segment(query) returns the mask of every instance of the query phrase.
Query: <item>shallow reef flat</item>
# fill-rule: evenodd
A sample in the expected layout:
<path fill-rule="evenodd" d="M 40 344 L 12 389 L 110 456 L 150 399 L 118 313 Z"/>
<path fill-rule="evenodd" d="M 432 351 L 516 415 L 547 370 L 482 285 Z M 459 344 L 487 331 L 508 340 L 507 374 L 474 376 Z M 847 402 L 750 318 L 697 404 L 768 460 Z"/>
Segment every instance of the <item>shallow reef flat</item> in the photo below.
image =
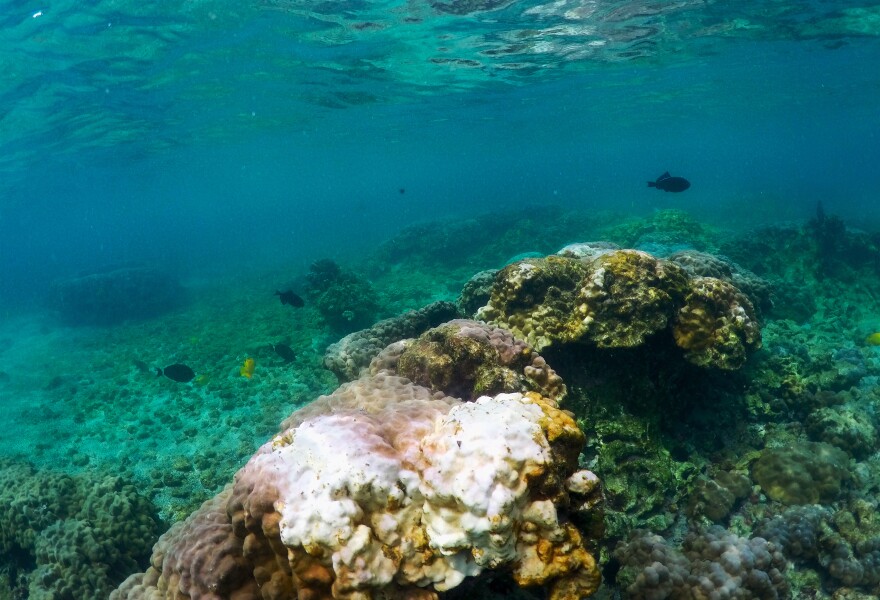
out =
<path fill-rule="evenodd" d="M 17 427 L 0 439 L 0 598 L 107 598 L 176 598 L 180 597 L 439 598 L 776 598 L 867 599 L 880 597 L 880 337 L 880 306 L 874 283 L 880 270 L 880 236 L 848 229 L 833 216 L 755 231 L 728 231 L 672 209 L 629 218 L 547 208 L 419 225 L 389 240 L 358 264 L 320 260 L 303 273 L 284 269 L 189 285 L 187 301 L 160 316 L 107 327 L 69 327 L 45 313 L 9 319 L 0 330 L 3 394 L 0 405 Z M 292 280 L 300 286 L 306 306 L 292 309 L 272 294 Z M 175 362 L 191 366 L 195 377 L 183 384 L 155 372 Z M 278 354 L 278 343 L 290 348 L 296 356 Z"/>

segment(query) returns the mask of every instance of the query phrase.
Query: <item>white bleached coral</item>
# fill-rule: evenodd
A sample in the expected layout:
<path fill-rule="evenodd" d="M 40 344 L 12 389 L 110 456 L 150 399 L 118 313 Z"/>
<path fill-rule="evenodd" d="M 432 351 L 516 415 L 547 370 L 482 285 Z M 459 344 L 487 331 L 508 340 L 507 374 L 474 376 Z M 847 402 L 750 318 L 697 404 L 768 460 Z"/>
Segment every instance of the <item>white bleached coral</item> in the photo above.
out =
<path fill-rule="evenodd" d="M 558 408 L 555 401 L 534 393 L 510 393 L 482 397 L 471 403 L 442 395 L 390 374 L 358 379 L 292 415 L 285 423 L 286 430 L 262 447 L 237 476 L 226 509 L 233 533 L 241 540 L 241 556 L 253 565 L 253 579 L 273 597 L 364 600 L 395 597 L 437 598 L 437 593 L 456 587 L 466 577 L 497 569 L 509 571 L 520 586 L 546 586 L 551 600 L 572 600 L 591 594 L 599 584 L 598 569 L 576 529 L 568 522 L 569 496 L 568 484 L 577 471 L 577 456 L 585 440 L 570 414 Z M 180 581 L 173 572 L 145 577 L 163 590 L 163 581 Z M 213 550 L 208 539 L 192 551 L 210 555 Z M 175 564 L 201 564 L 205 556 L 194 555 Z M 121 595 L 117 599 L 155 596 Z M 222 579 L 222 574 L 210 573 L 211 578 Z"/>

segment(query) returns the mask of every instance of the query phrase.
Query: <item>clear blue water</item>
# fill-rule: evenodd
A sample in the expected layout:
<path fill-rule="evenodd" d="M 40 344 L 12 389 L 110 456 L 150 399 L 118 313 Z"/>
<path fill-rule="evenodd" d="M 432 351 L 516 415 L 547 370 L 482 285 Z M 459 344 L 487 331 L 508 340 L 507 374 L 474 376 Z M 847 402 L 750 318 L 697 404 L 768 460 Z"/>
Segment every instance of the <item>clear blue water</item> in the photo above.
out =
<path fill-rule="evenodd" d="M 186 274 L 355 254 L 412 222 L 536 203 L 646 211 L 660 205 L 682 207 L 704 218 L 744 224 L 811 216 L 818 200 L 851 223 L 867 228 L 880 222 L 876 191 L 880 188 L 880 7 L 849 2 L 750 3 L 563 0 L 556 2 L 154 2 L 106 1 L 83 4 L 72 1 L 2 2 L 0 40 L 0 294 L 7 305 L 38 297 L 52 277 L 120 260 L 157 260 Z M 668 169 L 692 179 L 693 189 L 675 198 L 650 193 L 643 183 Z"/>

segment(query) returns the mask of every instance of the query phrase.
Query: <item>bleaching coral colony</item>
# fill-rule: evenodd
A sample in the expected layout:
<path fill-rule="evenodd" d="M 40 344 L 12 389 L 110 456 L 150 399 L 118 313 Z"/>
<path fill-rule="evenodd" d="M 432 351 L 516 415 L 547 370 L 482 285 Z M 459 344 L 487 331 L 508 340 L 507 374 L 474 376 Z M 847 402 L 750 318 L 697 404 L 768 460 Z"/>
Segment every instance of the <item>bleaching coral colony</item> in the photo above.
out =
<path fill-rule="evenodd" d="M 761 339 L 756 312 L 749 298 L 730 283 L 711 277 L 694 276 L 674 262 L 654 257 L 646 252 L 585 245 L 570 245 L 557 255 L 539 259 L 529 259 L 508 265 L 497 274 L 488 304 L 478 311 L 477 316 L 493 325 L 506 328 L 539 350 L 549 346 L 575 342 L 602 348 L 631 348 L 644 344 L 649 338 L 662 334 L 671 335 L 675 344 L 684 351 L 684 358 L 695 365 L 730 370 L 741 368 L 748 353 L 760 347 Z"/>
<path fill-rule="evenodd" d="M 237 475 L 233 487 L 162 537 L 154 552 L 151 569 L 126 581 L 111 597 L 118 599 L 151 598 L 431 598 L 485 572 L 503 570 L 520 586 L 543 586 L 554 600 L 572 600 L 593 594 L 600 582 L 599 570 L 569 512 L 594 510 L 599 492 L 596 476 L 578 469 L 577 458 L 585 439 L 571 415 L 559 408 L 555 399 L 532 392 L 500 393 L 465 402 L 393 375 L 382 373 L 353 381 L 293 414 L 283 425 L 284 431 L 263 446 Z"/>

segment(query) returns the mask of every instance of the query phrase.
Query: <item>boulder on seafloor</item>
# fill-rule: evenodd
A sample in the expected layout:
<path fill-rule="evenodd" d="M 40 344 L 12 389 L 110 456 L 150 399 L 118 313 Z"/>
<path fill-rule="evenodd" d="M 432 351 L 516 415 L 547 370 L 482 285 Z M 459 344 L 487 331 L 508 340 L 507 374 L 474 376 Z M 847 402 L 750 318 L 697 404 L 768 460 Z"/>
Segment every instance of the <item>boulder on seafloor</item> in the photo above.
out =
<path fill-rule="evenodd" d="M 183 299 L 183 289 L 176 278 L 167 272 L 156 267 L 144 265 L 118 265 L 81 273 L 72 277 L 56 280 L 50 288 L 50 304 L 59 314 L 65 323 L 72 325 L 110 325 L 128 320 L 151 318 L 161 314 L 180 304 Z"/>

